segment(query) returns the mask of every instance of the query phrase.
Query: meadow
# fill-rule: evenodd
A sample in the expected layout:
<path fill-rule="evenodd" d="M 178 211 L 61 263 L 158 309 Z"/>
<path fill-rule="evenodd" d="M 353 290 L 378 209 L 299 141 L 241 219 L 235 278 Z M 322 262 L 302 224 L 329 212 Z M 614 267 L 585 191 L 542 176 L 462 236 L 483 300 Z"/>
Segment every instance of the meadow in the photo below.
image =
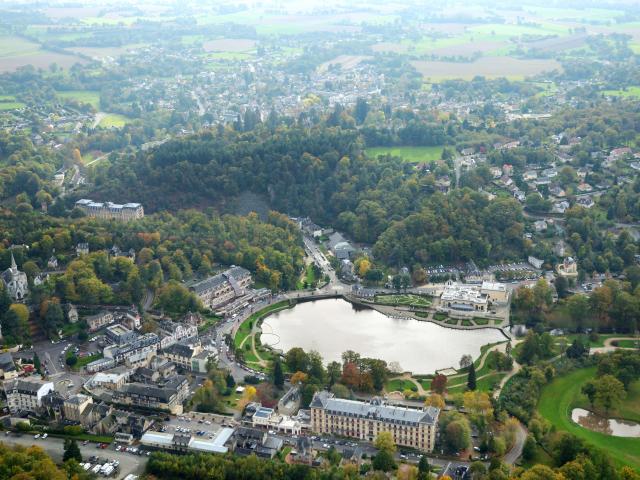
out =
<path fill-rule="evenodd" d="M 421 147 L 377 147 L 367 148 L 365 151 L 368 156 L 372 157 L 376 157 L 380 155 L 390 155 L 400 157 L 407 163 L 433 162 L 438 160 L 441 158 L 444 147 L 442 146 L 425 146 Z"/>
<path fill-rule="evenodd" d="M 131 119 L 123 115 L 119 114 L 108 114 L 100 121 L 99 126 L 105 128 L 122 128 L 126 124 L 131 122 Z"/>

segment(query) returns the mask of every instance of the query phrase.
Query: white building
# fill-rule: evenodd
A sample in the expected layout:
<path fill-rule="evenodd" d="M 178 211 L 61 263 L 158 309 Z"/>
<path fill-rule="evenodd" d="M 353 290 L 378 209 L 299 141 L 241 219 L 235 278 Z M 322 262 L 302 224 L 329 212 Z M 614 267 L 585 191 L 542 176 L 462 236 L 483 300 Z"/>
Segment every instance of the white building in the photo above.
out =
<path fill-rule="evenodd" d="M 483 281 L 480 289 L 480 293 L 487 296 L 488 300 L 493 303 L 498 303 L 503 304 L 508 302 L 509 292 L 506 287 L 504 283 L 495 282 Z"/>
<path fill-rule="evenodd" d="M 160 348 L 163 349 L 168 347 L 184 339 L 195 337 L 199 334 L 196 325 L 183 324 L 177 323 L 170 320 L 164 320 L 159 323 L 159 332 L 161 337 L 160 344 Z"/>
<path fill-rule="evenodd" d="M 42 399 L 50 392 L 54 390 L 54 383 L 40 380 L 35 378 L 27 379 L 15 379 L 4 382 L 4 388 L 7 399 L 7 404 L 11 413 L 28 412 L 39 413 L 42 409 Z"/>
<path fill-rule="evenodd" d="M 464 312 L 486 312 L 488 308 L 488 295 L 482 294 L 480 290 L 477 286 L 463 285 L 456 283 L 451 283 L 445 286 L 440 299 L 441 301 L 440 306 L 449 309 Z"/>
<path fill-rule="evenodd" d="M 125 222 L 132 220 L 139 219 L 144 217 L 144 210 L 142 205 L 138 203 L 117 204 L 110 202 L 97 202 L 87 199 L 81 199 L 76 202 L 75 206 L 84 212 L 88 216 L 101 219 L 111 219 Z"/>

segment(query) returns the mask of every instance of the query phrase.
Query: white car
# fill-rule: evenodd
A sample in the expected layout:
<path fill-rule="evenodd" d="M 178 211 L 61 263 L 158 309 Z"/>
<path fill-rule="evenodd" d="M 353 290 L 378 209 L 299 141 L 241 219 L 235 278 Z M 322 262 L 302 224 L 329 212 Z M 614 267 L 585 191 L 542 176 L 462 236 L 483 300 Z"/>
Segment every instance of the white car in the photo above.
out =
<path fill-rule="evenodd" d="M 34 434 L 34 439 L 39 439 L 41 435 L 40 434 L 36 434 L 35 436 Z"/>
<path fill-rule="evenodd" d="M 46 439 L 48 436 L 48 434 L 46 433 L 44 433 L 41 438 L 44 439 Z"/>

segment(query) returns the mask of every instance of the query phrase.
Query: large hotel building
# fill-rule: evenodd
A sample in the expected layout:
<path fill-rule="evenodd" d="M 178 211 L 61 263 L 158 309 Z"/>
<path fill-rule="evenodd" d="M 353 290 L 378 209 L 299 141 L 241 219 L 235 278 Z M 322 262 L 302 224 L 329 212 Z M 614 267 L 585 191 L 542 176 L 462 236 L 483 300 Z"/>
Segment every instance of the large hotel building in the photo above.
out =
<path fill-rule="evenodd" d="M 388 405 L 384 403 L 381 399 L 375 398 L 368 402 L 355 401 L 335 398 L 333 394 L 325 391 L 316 393 L 311 403 L 311 429 L 315 432 L 322 434 L 332 434 L 356 438 L 367 441 L 374 441 L 378 434 L 385 431 L 391 433 L 396 444 L 400 446 L 410 447 L 426 452 L 432 452 L 435 444 L 438 419 L 440 410 L 434 407 L 419 409 Z"/>
<path fill-rule="evenodd" d="M 81 199 L 76 202 L 75 206 L 84 212 L 87 216 L 102 219 L 111 219 L 121 221 L 127 221 L 144 218 L 144 210 L 142 205 L 138 203 L 115 204 L 110 202 L 97 202 L 87 199 Z"/>

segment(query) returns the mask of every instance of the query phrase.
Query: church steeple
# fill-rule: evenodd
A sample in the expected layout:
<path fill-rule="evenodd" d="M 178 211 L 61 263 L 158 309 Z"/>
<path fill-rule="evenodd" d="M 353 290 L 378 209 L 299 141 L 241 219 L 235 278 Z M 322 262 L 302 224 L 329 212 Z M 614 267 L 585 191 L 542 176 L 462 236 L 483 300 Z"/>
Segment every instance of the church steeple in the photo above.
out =
<path fill-rule="evenodd" d="M 11 252 L 11 269 L 13 272 L 17 271 L 17 265 L 14 258 L 13 252 Z"/>

